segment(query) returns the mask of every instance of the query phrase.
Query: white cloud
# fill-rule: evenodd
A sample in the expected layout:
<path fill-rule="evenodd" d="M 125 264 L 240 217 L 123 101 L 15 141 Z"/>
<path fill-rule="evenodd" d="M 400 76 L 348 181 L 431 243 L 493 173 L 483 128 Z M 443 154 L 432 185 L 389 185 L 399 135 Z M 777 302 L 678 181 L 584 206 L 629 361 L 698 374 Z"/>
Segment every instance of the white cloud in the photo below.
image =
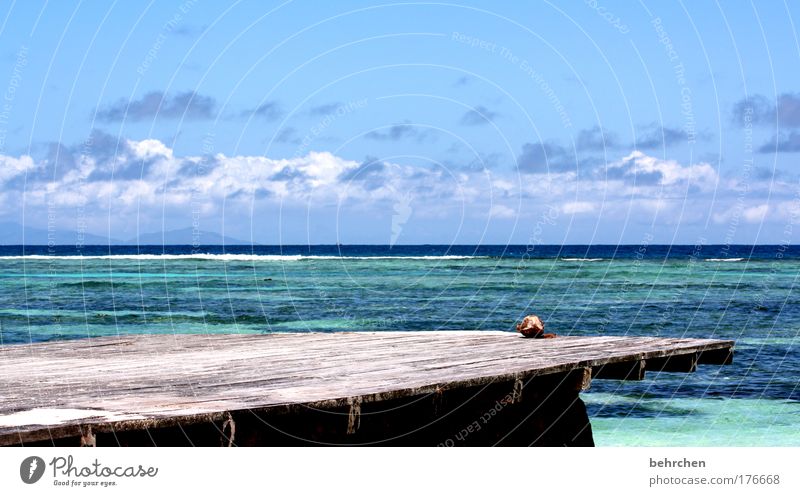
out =
<path fill-rule="evenodd" d="M 580 202 L 571 202 L 565 203 L 562 207 L 562 211 L 566 214 L 570 215 L 586 213 L 599 210 L 594 203 L 588 202 L 578 201 Z"/>
<path fill-rule="evenodd" d="M 778 204 L 777 211 L 777 215 L 766 217 L 771 210 L 768 204 L 747 204 L 740 198 L 728 205 L 723 204 L 718 207 L 719 211 L 714 213 L 712 216 L 713 221 L 718 224 L 736 224 L 741 220 L 750 223 L 760 223 L 785 217 L 789 214 L 790 202 L 783 202 Z"/>
<path fill-rule="evenodd" d="M 506 195 L 515 193 L 519 188 L 518 184 L 506 179 L 494 179 L 491 183 L 493 189 L 502 194 Z"/>
<path fill-rule="evenodd" d="M 769 209 L 768 204 L 762 204 L 760 205 L 744 209 L 743 214 L 742 214 L 745 221 L 752 223 L 758 223 L 763 221 Z"/>
<path fill-rule="evenodd" d="M 620 174 L 624 178 L 636 181 L 644 185 L 653 182 L 661 186 L 668 186 L 690 184 L 705 190 L 713 189 L 716 185 L 719 177 L 715 169 L 709 163 L 701 163 L 684 166 L 674 160 L 665 160 L 650 156 L 639 151 L 635 151 L 619 161 L 608 165 L 610 175 Z"/>
<path fill-rule="evenodd" d="M 779 216 L 783 219 L 793 224 L 800 220 L 800 198 L 796 198 L 792 200 L 780 202 L 776 209 Z"/>
<path fill-rule="evenodd" d="M 35 168 L 36 165 L 31 156 L 25 155 L 17 158 L 4 155 L 0 155 L 0 185 L 15 177 Z"/>
<path fill-rule="evenodd" d="M 503 205 L 497 204 L 493 204 L 489 212 L 490 217 L 495 218 L 513 218 L 518 214 L 515 210 Z"/>
<path fill-rule="evenodd" d="M 127 144 L 134 152 L 137 158 L 142 159 L 148 159 L 160 156 L 167 158 L 173 158 L 173 151 L 160 141 L 155 139 L 145 139 L 147 140 L 137 141 L 127 140 Z"/>

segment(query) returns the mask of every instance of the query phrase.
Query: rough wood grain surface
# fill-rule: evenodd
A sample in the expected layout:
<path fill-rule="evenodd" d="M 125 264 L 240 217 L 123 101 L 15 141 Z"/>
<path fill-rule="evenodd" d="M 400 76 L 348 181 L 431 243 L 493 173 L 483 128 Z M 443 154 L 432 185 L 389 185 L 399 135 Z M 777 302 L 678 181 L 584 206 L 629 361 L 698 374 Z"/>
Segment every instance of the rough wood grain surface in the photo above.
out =
<path fill-rule="evenodd" d="M 547 340 L 524 339 L 516 333 L 483 331 L 439 331 L 435 332 L 372 332 L 247 335 L 137 335 L 0 347 L 0 445 L 80 434 L 84 428 L 125 430 L 222 419 L 231 411 L 274 408 L 283 411 L 296 407 L 328 407 L 401 398 L 455 388 L 564 372 L 579 368 L 692 354 L 703 364 L 703 352 L 732 350 L 733 341 L 631 337 L 563 337 Z"/>

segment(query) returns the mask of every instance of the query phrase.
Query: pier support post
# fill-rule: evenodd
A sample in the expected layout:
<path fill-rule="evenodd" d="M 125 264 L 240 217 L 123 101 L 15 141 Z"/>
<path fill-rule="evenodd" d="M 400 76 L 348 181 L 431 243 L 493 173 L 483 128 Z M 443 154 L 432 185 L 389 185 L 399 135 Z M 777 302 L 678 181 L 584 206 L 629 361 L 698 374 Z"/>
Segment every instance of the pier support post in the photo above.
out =
<path fill-rule="evenodd" d="M 81 427 L 80 446 L 83 447 L 96 447 L 97 443 L 96 438 L 92 431 L 92 426 Z"/>
<path fill-rule="evenodd" d="M 592 377 L 598 379 L 627 380 L 643 380 L 645 376 L 646 366 L 645 360 L 636 360 L 634 361 L 613 363 L 607 364 L 592 368 Z"/>
<path fill-rule="evenodd" d="M 698 353 L 690 353 L 692 354 L 675 355 L 667 357 L 646 359 L 646 369 L 649 371 L 664 372 L 675 372 L 690 373 L 695 371 L 698 363 Z"/>
<path fill-rule="evenodd" d="M 350 435 L 355 434 L 360 425 L 361 413 L 361 398 L 359 397 L 349 398 L 348 402 L 350 406 L 348 415 L 347 434 Z"/>

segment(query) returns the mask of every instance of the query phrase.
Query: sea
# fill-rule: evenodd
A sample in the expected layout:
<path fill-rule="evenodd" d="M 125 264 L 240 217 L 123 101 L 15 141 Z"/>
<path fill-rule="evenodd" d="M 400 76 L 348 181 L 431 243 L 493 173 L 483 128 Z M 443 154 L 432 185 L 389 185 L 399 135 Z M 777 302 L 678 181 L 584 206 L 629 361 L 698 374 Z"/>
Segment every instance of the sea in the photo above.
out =
<path fill-rule="evenodd" d="M 456 330 L 462 329 L 514 331 L 514 324 L 531 312 L 543 317 L 547 332 L 575 336 L 648 336 L 735 339 L 735 362 L 729 366 L 700 366 L 695 374 L 649 373 L 644 381 L 595 381 L 583 396 L 591 415 L 596 443 L 601 446 L 800 446 L 800 246 L 779 245 L 617 246 L 397 246 L 248 246 L 0 246 L 0 344 L 7 345 L 130 334 L 331 332 L 360 330 L 395 331 Z"/>

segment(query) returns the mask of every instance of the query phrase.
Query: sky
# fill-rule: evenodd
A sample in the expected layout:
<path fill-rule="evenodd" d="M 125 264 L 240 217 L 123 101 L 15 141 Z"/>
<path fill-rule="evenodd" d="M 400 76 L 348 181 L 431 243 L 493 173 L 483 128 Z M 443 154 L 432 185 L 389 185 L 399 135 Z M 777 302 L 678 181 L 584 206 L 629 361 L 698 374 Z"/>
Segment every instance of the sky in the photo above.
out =
<path fill-rule="evenodd" d="M 679 2 L 589 0 L 565 2 L 443 2 L 201 1 L 4 1 L 0 2 L 0 222 L 87 233 L 124 240 L 146 233 L 189 228 L 267 244 L 797 244 L 800 213 L 800 44 L 796 27 L 800 20 L 798 2 Z"/>

